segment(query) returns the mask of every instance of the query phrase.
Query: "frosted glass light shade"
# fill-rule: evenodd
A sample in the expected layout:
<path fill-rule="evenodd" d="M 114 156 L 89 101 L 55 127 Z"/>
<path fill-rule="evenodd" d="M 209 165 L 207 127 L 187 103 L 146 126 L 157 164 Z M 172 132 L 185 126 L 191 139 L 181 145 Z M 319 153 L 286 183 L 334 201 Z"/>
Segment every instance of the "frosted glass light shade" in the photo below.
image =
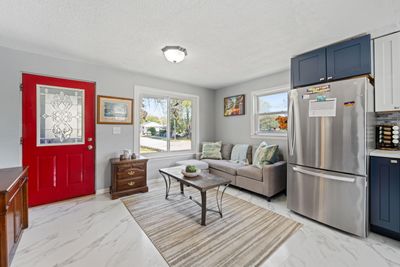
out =
<path fill-rule="evenodd" d="M 162 47 L 162 52 L 163 52 L 166 59 L 170 62 L 174 63 L 178 63 L 184 60 L 184 59 L 187 54 L 187 52 L 185 48 L 178 46 L 167 46 L 163 48 Z"/>

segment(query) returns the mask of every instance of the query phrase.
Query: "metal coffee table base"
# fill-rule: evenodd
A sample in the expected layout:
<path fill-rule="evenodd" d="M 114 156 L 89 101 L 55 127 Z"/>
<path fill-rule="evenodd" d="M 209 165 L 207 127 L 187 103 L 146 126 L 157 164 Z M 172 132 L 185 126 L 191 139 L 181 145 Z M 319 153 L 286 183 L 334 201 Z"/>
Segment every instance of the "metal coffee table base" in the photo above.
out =
<path fill-rule="evenodd" d="M 207 211 L 214 212 L 219 214 L 221 218 L 223 217 L 222 208 L 222 204 L 223 196 L 225 191 L 229 185 L 230 184 L 224 184 L 223 187 L 222 191 L 220 191 L 220 186 L 217 187 L 216 196 L 216 201 L 218 210 L 212 209 L 208 209 L 207 206 L 207 190 L 199 190 L 201 195 L 201 203 L 196 200 L 191 196 L 188 198 L 201 207 L 202 211 L 201 218 L 201 225 L 205 226 L 206 224 L 206 213 Z M 171 185 L 171 178 L 170 176 L 160 172 L 160 173 L 164 179 L 166 187 L 166 193 L 165 198 L 168 199 L 168 196 L 173 195 L 177 195 L 175 194 L 169 194 Z M 178 194 L 184 195 L 184 186 L 183 182 L 176 179 L 180 184 L 180 193 Z"/>

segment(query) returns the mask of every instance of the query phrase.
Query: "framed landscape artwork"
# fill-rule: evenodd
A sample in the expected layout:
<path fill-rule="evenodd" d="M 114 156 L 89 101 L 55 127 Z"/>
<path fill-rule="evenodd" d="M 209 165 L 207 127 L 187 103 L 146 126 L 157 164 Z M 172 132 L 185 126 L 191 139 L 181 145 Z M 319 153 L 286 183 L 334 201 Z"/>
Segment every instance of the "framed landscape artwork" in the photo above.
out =
<path fill-rule="evenodd" d="M 107 96 L 103 96 L 99 95 L 97 98 L 97 124 L 133 124 L 133 99 Z"/>
<path fill-rule="evenodd" d="M 245 94 L 241 95 L 232 96 L 224 98 L 224 116 L 231 116 L 244 115 L 245 113 Z"/>

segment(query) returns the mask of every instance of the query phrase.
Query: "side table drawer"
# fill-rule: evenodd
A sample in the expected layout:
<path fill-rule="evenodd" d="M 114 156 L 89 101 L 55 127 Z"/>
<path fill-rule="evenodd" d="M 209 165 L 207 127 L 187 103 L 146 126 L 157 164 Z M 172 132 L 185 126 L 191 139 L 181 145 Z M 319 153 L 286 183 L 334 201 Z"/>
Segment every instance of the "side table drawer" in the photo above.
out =
<path fill-rule="evenodd" d="M 143 177 L 145 174 L 145 170 L 136 168 L 132 168 L 122 171 L 118 171 L 116 175 L 117 180 L 122 179 L 130 178 Z"/>
<path fill-rule="evenodd" d="M 138 169 L 145 170 L 146 168 L 146 164 L 141 162 L 137 162 L 139 163 L 134 163 L 120 164 L 116 166 L 117 172 L 122 172 L 126 171 L 130 169 Z"/>
<path fill-rule="evenodd" d="M 117 191 L 123 191 L 132 189 L 145 186 L 146 184 L 146 182 L 145 177 L 138 177 L 140 178 L 125 179 L 117 180 Z"/>

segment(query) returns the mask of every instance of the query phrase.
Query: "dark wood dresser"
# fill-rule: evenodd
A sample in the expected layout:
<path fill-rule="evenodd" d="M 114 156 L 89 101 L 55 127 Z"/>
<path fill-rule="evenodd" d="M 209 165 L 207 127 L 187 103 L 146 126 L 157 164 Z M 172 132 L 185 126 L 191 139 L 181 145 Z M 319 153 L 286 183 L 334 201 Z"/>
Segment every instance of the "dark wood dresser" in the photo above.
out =
<path fill-rule="evenodd" d="M 114 199 L 140 192 L 148 192 L 147 181 L 147 163 L 148 159 L 140 157 L 142 158 L 129 160 L 111 159 L 111 176 L 112 178 L 110 192 L 113 200 Z"/>
<path fill-rule="evenodd" d="M 0 247 L 0 267 L 5 267 L 10 265 L 12 259 L 24 229 L 28 227 L 28 189 L 27 185 L 28 181 L 28 168 L 17 167 L 15 168 L 0 169 Z"/>

